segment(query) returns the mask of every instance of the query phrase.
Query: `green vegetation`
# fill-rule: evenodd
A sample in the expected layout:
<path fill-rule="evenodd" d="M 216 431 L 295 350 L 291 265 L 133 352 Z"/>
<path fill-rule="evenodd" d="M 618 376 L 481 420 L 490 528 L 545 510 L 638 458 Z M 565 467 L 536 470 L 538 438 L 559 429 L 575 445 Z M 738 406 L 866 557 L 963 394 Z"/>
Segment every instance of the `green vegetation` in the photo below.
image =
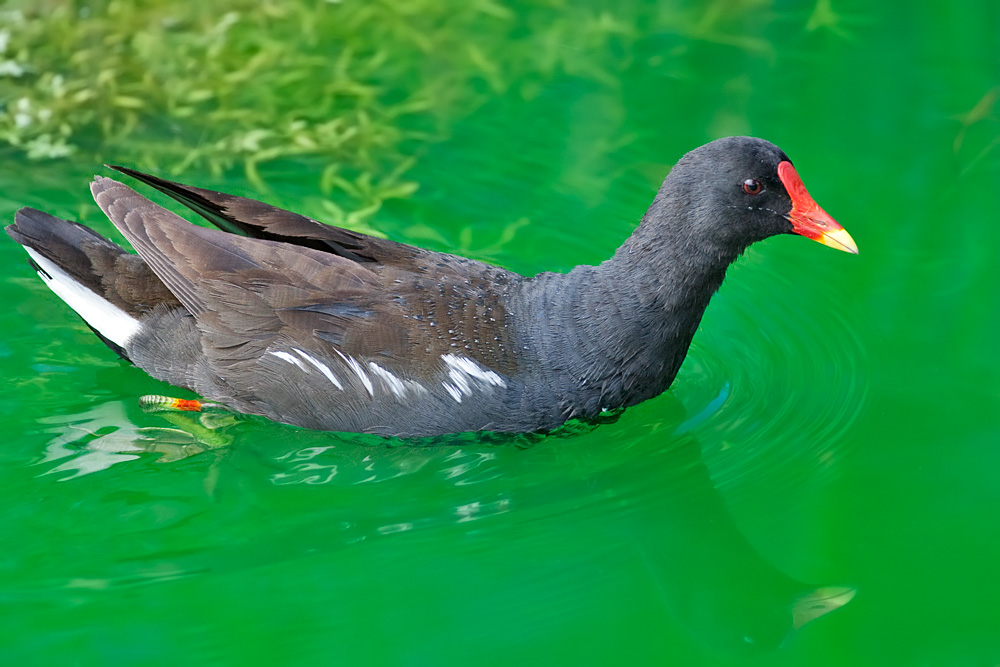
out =
<path fill-rule="evenodd" d="M 668 11 L 631 0 L 615 4 L 546 0 L 523 3 L 519 10 L 492 0 L 340 0 L 179 2 L 170 0 L 72 2 L 64 0 L 0 0 L 0 141 L 33 160 L 59 159 L 75 153 L 175 173 L 194 167 L 219 173 L 240 166 L 257 188 L 264 185 L 258 167 L 286 159 L 305 164 L 318 176 L 331 223 L 359 224 L 389 198 L 408 196 L 417 186 L 404 178 L 424 142 L 442 137 L 454 116 L 470 114 L 488 98 L 511 91 L 529 98 L 555 77 L 568 76 L 615 88 L 634 57 L 641 35 L 664 30 L 687 39 L 733 44 L 725 26 L 770 4 L 764 0 L 718 0 L 703 8 Z M 767 50 L 764 42 L 735 45 L 748 50 Z"/>
<path fill-rule="evenodd" d="M 526 18 L 487 0 L 467 2 L 256 2 L 229 0 L 207 3 L 178 3 L 173 0 L 84 2 L 31 1 L 0 4 L 0 140 L 33 159 L 54 159 L 86 151 L 96 160 L 115 159 L 175 173 L 194 167 L 219 172 L 241 166 L 250 180 L 261 186 L 258 166 L 271 160 L 304 159 L 317 167 L 323 192 L 349 204 L 353 216 L 334 205 L 333 217 L 344 223 L 375 211 L 384 199 L 412 194 L 417 185 L 403 179 L 421 142 L 441 135 L 447 116 L 471 111 L 487 96 L 506 89 L 512 81 L 564 71 L 611 81 L 607 68 L 623 50 L 607 48 L 625 28 L 596 14 L 582 22 L 559 1 L 541 2 L 532 17 L 543 22 L 565 10 L 568 16 L 540 35 L 525 24 Z M 520 49 L 499 48 L 509 41 Z"/>

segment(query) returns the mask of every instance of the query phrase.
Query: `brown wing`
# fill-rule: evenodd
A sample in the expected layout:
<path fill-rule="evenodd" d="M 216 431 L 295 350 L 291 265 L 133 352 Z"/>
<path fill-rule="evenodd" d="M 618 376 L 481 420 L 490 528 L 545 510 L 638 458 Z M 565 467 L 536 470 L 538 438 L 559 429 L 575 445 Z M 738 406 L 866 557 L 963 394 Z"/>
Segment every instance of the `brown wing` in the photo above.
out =
<path fill-rule="evenodd" d="M 516 370 L 502 299 L 516 275 L 471 260 L 414 249 L 401 265 L 360 263 L 340 255 L 278 241 L 248 238 L 195 226 L 111 179 L 99 178 L 91 185 L 96 202 L 197 322 L 184 336 L 160 340 L 154 330 L 145 344 L 152 353 L 137 353 L 133 358 L 149 358 L 163 379 L 192 378 L 184 383 L 202 393 L 227 398 L 239 408 L 314 427 L 358 430 L 382 428 L 374 420 L 399 421 L 399 409 L 411 410 L 415 418 L 450 418 L 456 410 L 482 418 L 473 401 L 485 401 L 507 386 L 500 375 L 510 377 Z M 202 350 L 187 357 L 182 368 L 170 369 L 170 346 Z M 306 404 L 308 415 L 323 415 L 326 422 L 298 419 Z M 468 367 L 463 359 L 473 360 L 479 367 Z"/>
<path fill-rule="evenodd" d="M 279 312 L 310 313 L 320 318 L 328 315 L 318 304 L 339 304 L 339 310 L 330 311 L 338 316 L 356 316 L 363 319 L 374 306 L 384 300 L 379 277 L 361 264 L 339 256 L 281 242 L 246 238 L 196 226 L 147 200 L 122 184 L 106 178 L 99 178 L 91 185 L 95 200 L 139 254 L 190 313 L 201 319 L 218 318 L 232 332 L 276 332 L 282 324 Z"/>

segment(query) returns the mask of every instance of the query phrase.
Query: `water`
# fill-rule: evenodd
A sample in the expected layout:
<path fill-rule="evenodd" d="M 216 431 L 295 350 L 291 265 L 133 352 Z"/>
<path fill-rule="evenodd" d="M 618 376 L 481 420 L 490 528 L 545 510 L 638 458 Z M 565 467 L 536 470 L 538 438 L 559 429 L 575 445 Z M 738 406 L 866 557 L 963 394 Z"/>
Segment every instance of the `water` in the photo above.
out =
<path fill-rule="evenodd" d="M 617 422 L 542 438 L 463 437 L 429 447 L 352 435 L 314 433 L 252 419 L 173 422 L 137 408 L 143 393 L 186 395 L 120 362 L 32 275 L 15 243 L 0 242 L 4 444 L 0 464 L 0 651 L 5 663 L 164 664 L 184 659 L 210 663 L 496 664 L 983 665 L 999 663 L 1000 483 L 1000 363 L 994 349 L 1000 318 L 996 185 L 1000 170 L 995 90 L 1000 83 L 1000 9 L 988 4 L 819 2 L 588 5 L 522 5 L 512 13 L 485 3 L 460 37 L 487 50 L 479 54 L 432 40 L 405 67 L 455 85 L 398 123 L 400 141 L 349 173 L 383 174 L 399 165 L 395 151 L 417 157 L 401 180 L 420 184 L 360 222 L 395 239 L 484 259 L 527 274 L 605 259 L 632 229 L 669 166 L 682 153 L 719 135 L 749 133 L 775 140 L 791 156 L 815 199 L 852 233 L 862 252 L 855 258 L 794 237 L 770 239 L 742 257 L 713 301 L 672 391 L 625 412 Z M 110 226 L 88 200 L 86 184 L 101 160 L 177 167 L 175 136 L 195 146 L 198 132 L 148 110 L 129 141 L 100 134 L 66 158 L 30 161 L 18 148 L 0 148 L 0 208 L 5 221 L 23 204 L 79 218 L 110 234 Z M 270 201 L 332 220 L 365 197 L 320 182 L 324 158 L 302 153 L 258 162 L 247 171 L 195 160 L 177 179 L 244 194 L 259 191 Z M 789 609 L 796 598 L 820 586 L 849 586 L 857 594 L 842 608 L 792 631 Z M 320 67 L 302 85 L 321 87 L 329 75 Z M 280 109 L 280 101 L 261 98 L 261 114 Z"/>

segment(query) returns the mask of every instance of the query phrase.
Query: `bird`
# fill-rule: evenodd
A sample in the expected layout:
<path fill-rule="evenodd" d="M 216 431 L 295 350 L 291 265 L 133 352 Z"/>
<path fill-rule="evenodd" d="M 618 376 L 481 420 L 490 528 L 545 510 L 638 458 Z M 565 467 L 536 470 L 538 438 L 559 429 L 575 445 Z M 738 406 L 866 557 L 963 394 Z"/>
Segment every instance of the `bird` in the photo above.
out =
<path fill-rule="evenodd" d="M 774 144 L 755 137 L 724 137 L 689 151 L 674 164 L 638 225 L 607 261 L 527 277 L 498 266 L 346 230 L 255 200 L 173 182 L 123 166 L 108 166 L 177 200 L 217 228 L 201 227 L 154 203 L 119 181 L 97 175 L 90 185 L 95 202 L 138 254 L 130 253 L 88 227 L 32 208 L 21 208 L 5 231 L 29 254 L 29 263 L 48 287 L 74 310 L 109 348 L 151 376 L 199 395 L 205 401 L 173 399 L 175 408 L 197 410 L 204 404 L 310 429 L 416 438 L 471 431 L 548 432 L 573 419 L 588 423 L 661 394 L 672 384 L 712 296 L 721 286 L 728 267 L 752 244 L 778 234 L 798 234 L 839 250 L 857 254 L 855 241 L 809 194 L 788 156 Z"/>

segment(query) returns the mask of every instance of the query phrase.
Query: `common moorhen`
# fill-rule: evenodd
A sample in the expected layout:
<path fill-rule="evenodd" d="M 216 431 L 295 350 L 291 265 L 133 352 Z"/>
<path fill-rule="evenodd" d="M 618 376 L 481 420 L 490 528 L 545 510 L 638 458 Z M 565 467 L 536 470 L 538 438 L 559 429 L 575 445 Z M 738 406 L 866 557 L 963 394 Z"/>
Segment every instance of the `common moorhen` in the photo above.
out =
<path fill-rule="evenodd" d="M 29 208 L 19 210 L 7 234 L 25 247 L 39 276 L 115 351 L 153 376 L 236 410 L 314 429 L 420 436 L 475 430 L 522 432 L 555 428 L 570 418 L 592 420 L 604 411 L 631 406 L 663 392 L 673 381 L 709 300 L 722 283 L 727 267 L 752 243 L 777 234 L 796 233 L 841 250 L 858 252 L 849 234 L 813 201 L 785 153 L 757 137 L 728 137 L 697 148 L 680 159 L 664 181 L 639 226 L 610 259 L 596 266 L 581 265 L 564 274 L 546 272 L 529 278 L 493 265 L 347 231 L 250 199 L 178 184 L 122 167 L 112 167 L 175 198 L 220 228 L 197 227 L 112 179 L 97 177 L 90 188 L 98 205 L 138 252 L 135 256 L 82 225 Z"/>

